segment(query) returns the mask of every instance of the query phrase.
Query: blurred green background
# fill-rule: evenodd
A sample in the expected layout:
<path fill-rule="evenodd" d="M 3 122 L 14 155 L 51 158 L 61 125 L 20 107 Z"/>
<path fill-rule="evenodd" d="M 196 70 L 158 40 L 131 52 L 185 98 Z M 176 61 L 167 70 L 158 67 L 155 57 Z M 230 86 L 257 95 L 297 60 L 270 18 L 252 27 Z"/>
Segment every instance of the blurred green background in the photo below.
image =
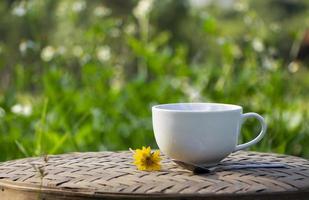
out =
<path fill-rule="evenodd" d="M 269 126 L 267 136 L 258 144 L 250 149 L 259 151 L 285 153 L 309 158 L 309 34 L 307 30 L 309 23 L 309 1 L 285 0 L 254 1 L 226 0 L 215 1 L 205 0 L 166 0 L 162 1 L 142 0 L 43 0 L 0 0 L 0 161 L 26 156 L 60 153 L 74 151 L 124 150 L 149 145 L 156 148 L 151 122 L 151 106 L 155 104 L 174 102 L 222 102 L 242 105 L 245 112 L 253 111 L 259 113 L 265 117 Z M 250 120 L 244 125 L 239 142 L 250 141 L 259 130 L 257 121 Z"/>

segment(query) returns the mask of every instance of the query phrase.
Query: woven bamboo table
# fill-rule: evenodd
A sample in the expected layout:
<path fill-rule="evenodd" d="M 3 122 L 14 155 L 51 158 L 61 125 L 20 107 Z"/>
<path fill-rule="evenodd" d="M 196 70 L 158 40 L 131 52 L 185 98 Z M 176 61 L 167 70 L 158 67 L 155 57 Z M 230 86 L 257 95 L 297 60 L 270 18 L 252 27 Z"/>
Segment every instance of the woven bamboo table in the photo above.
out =
<path fill-rule="evenodd" d="M 28 158 L 0 163 L 0 200 L 69 199 L 147 199 L 220 199 L 278 199 L 282 200 L 309 199 L 309 161 L 301 158 L 275 154 L 240 151 L 231 155 L 223 161 L 221 165 L 228 165 L 232 163 L 242 164 L 251 163 L 284 163 L 287 168 L 263 168 L 220 171 L 195 176 L 192 172 L 182 169 L 175 164 L 169 159 L 163 156 L 163 170 L 156 172 L 150 172 L 138 171 L 132 163 L 132 154 L 128 152 L 104 152 L 74 153 L 48 156 L 48 158 Z"/>

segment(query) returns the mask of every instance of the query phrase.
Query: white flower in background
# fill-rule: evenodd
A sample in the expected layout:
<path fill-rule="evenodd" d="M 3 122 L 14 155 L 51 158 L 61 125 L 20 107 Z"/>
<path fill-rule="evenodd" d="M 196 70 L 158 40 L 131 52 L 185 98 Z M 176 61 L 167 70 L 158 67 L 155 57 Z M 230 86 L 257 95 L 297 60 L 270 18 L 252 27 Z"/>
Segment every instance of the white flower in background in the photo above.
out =
<path fill-rule="evenodd" d="M 95 8 L 94 11 L 94 15 L 98 17 L 102 17 L 110 15 L 112 12 L 111 10 L 103 6 L 99 6 Z"/>
<path fill-rule="evenodd" d="M 41 58 L 42 60 L 47 62 L 53 59 L 53 58 L 55 54 L 55 48 L 51 46 L 46 46 L 46 48 L 45 46 L 41 52 Z"/>
<path fill-rule="evenodd" d="M 72 50 L 73 55 L 77 57 L 78 57 L 82 56 L 84 52 L 83 51 L 82 47 L 80 46 L 74 46 Z"/>
<path fill-rule="evenodd" d="M 288 128 L 293 129 L 297 128 L 301 123 L 302 121 L 302 117 L 301 113 L 297 112 L 292 112 L 286 111 L 285 113 L 284 111 L 282 118 L 283 116 L 284 121 L 288 122 L 287 123 Z"/>
<path fill-rule="evenodd" d="M 24 16 L 25 15 L 27 11 L 25 6 L 25 2 L 23 1 L 21 2 L 16 6 L 12 9 L 12 14 L 17 16 L 20 17 Z"/>
<path fill-rule="evenodd" d="M 125 27 L 124 29 L 125 33 L 130 34 L 134 34 L 136 30 L 136 28 L 134 24 L 130 24 L 126 26 Z"/>
<path fill-rule="evenodd" d="M 133 13 L 137 18 L 144 18 L 151 10 L 153 2 L 153 0 L 140 0 L 137 6 L 134 8 Z"/>
<path fill-rule="evenodd" d="M 248 3 L 245 1 L 236 1 L 234 4 L 234 9 L 239 12 L 243 12 L 248 10 Z"/>
<path fill-rule="evenodd" d="M 262 41 L 258 38 L 254 38 L 252 42 L 252 46 L 254 50 L 258 52 L 262 52 L 264 49 L 264 45 Z"/>
<path fill-rule="evenodd" d="M 80 1 L 75 1 L 72 6 L 72 10 L 76 12 L 80 12 L 86 8 L 86 2 L 82 0 L 78 0 Z"/>
<path fill-rule="evenodd" d="M 24 54 L 26 52 L 27 48 L 27 43 L 24 41 L 19 44 L 19 49 L 22 54 Z"/>
<path fill-rule="evenodd" d="M 277 70 L 279 66 L 278 63 L 279 62 L 276 62 L 273 58 L 269 57 L 265 57 L 262 61 L 262 66 L 267 69 L 271 71 L 273 71 Z"/>
<path fill-rule="evenodd" d="M 26 105 L 16 104 L 15 105 L 11 107 L 11 111 L 16 114 L 18 115 L 29 116 L 32 114 L 32 107 L 30 105 Z"/>
<path fill-rule="evenodd" d="M 96 53 L 97 58 L 102 62 L 104 62 L 110 59 L 111 55 L 110 47 L 108 46 L 100 46 L 102 47 L 98 47 Z"/>
<path fill-rule="evenodd" d="M 22 41 L 19 45 L 19 49 L 21 53 L 22 54 L 24 55 L 27 51 L 28 49 L 32 49 L 36 48 L 36 44 L 31 40 L 25 40 L 27 41 Z"/>
<path fill-rule="evenodd" d="M 288 70 L 292 73 L 296 73 L 299 69 L 300 67 L 300 63 L 296 61 L 292 61 L 288 66 Z"/>
<path fill-rule="evenodd" d="M 6 113 L 4 109 L 1 107 L 0 108 L 0 118 L 4 117 Z"/>

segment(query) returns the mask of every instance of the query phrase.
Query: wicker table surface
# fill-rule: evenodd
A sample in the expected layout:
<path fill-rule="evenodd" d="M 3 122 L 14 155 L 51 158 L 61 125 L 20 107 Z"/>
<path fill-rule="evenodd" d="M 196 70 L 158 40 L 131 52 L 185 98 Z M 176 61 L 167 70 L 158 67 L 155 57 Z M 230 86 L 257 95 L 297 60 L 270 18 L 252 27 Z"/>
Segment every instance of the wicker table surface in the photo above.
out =
<path fill-rule="evenodd" d="M 0 200 L 12 199 L 16 200 L 31 199 L 102 199 L 123 198 L 142 199 L 146 198 L 173 199 L 276 199 L 309 199 L 309 161 L 301 158 L 284 155 L 243 151 L 232 154 L 222 162 L 224 166 L 233 163 L 284 163 L 287 168 L 263 168 L 220 171 L 195 176 L 192 172 L 180 168 L 169 159 L 163 156 L 162 171 L 152 172 L 138 171 L 132 163 L 132 152 L 124 152 L 103 152 L 73 153 L 49 156 L 45 161 L 43 157 L 33 158 L 27 158 L 0 163 Z"/>

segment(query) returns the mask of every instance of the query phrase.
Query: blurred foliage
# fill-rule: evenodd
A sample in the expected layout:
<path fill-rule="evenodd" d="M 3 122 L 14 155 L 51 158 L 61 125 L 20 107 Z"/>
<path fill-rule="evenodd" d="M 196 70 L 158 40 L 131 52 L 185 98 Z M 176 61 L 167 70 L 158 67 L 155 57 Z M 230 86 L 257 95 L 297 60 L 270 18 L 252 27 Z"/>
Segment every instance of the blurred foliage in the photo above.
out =
<path fill-rule="evenodd" d="M 253 111 L 265 116 L 269 128 L 266 136 L 253 150 L 277 152 L 309 157 L 309 80 L 308 63 L 297 60 L 297 52 L 301 45 L 303 36 L 309 21 L 308 1 L 248 1 L 232 0 L 225 4 L 213 2 L 197 6 L 196 1 L 174 0 L 156 1 L 146 0 L 137 1 L 103 0 L 30 0 L 26 1 L 12 0 L 2 0 L 0 6 L 0 160 L 6 160 L 30 155 L 51 154 L 73 151 L 119 150 L 149 145 L 156 147 L 151 124 L 151 106 L 155 104 L 174 102 L 222 102 L 242 105 L 245 112 Z M 254 137 L 258 131 L 257 121 L 249 121 L 244 126 L 241 135 L 240 142 L 248 141 Z"/>

